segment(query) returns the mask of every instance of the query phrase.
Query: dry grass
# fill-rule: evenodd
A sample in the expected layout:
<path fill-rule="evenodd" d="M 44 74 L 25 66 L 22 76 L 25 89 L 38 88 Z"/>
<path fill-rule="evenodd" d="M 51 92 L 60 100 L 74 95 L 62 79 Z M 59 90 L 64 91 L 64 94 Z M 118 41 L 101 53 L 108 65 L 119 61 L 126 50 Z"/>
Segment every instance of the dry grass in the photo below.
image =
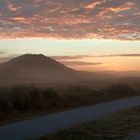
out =
<path fill-rule="evenodd" d="M 43 89 L 35 87 L 29 86 L 18 86 L 9 88 L 5 87 L 6 88 L 0 88 L 0 124 L 11 122 L 19 120 L 26 119 L 37 116 L 44 115 L 52 113 L 69 109 L 83 106 L 96 104 L 114 100 L 129 97 L 135 96 L 139 95 L 139 91 L 128 86 L 124 85 L 116 85 L 110 87 L 106 89 L 95 89 L 91 87 L 85 86 L 74 86 L 62 88 L 50 88 L 48 87 Z"/>

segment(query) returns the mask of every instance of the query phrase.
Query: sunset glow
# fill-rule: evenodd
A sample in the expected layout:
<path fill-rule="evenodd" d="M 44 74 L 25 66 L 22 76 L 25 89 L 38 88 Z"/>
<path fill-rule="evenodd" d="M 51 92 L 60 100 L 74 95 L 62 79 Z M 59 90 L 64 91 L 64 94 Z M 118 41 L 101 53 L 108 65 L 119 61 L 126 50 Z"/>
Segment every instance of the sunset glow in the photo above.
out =
<path fill-rule="evenodd" d="M 34 53 L 36 54 L 40 53 L 51 57 L 74 69 L 90 71 L 140 71 L 140 4 L 139 0 L 80 0 L 76 1 L 72 0 L 30 0 L 26 1 L 10 0 L 1 0 L 0 3 L 0 63 L 7 61 L 10 59 L 23 54 L 30 53 Z"/>

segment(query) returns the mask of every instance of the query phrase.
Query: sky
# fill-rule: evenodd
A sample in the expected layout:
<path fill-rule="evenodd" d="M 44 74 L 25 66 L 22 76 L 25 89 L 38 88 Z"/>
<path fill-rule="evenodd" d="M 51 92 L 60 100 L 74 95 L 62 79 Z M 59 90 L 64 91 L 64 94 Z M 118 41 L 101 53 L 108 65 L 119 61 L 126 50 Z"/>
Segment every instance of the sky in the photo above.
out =
<path fill-rule="evenodd" d="M 70 67 L 80 70 L 95 71 L 140 71 L 140 4 L 139 0 L 0 0 L 0 64 L 10 59 L 20 55 L 28 53 L 33 54 L 43 54 L 51 57 Z"/>

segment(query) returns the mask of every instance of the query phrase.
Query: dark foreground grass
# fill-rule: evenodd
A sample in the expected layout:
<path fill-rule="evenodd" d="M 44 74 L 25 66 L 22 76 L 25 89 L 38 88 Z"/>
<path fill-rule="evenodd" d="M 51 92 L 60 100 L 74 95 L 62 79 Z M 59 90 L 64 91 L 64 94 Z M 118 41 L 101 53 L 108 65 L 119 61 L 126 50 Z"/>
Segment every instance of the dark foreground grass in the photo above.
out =
<path fill-rule="evenodd" d="M 0 125 L 11 122 L 26 119 L 32 118 L 32 117 L 44 115 L 60 111 L 62 111 L 66 110 L 83 106 L 97 104 L 105 102 L 124 98 L 136 96 L 140 95 L 139 90 L 126 85 L 117 84 L 105 89 L 95 89 L 91 87 L 85 86 L 74 86 L 62 88 L 56 88 L 52 87 L 50 88 L 48 87 L 43 89 L 31 86 L 18 86 L 7 88 L 8 87 L 0 88 Z"/>
<path fill-rule="evenodd" d="M 48 135 L 38 139 L 39 140 L 129 140 L 129 137 L 131 133 L 138 131 L 140 132 L 140 106 L 138 106 L 130 109 L 129 109 L 116 113 L 113 114 L 108 117 L 107 117 L 92 121 L 83 125 L 64 130 L 54 134 Z"/>

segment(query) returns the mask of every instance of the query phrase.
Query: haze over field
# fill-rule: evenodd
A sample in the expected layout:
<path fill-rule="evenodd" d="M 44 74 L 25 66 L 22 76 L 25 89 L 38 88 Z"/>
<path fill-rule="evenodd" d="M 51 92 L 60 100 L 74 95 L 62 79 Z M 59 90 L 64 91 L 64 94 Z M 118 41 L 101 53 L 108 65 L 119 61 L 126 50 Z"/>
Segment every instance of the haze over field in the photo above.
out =
<path fill-rule="evenodd" d="M 139 87 L 140 76 L 140 72 L 111 72 L 107 71 L 97 72 L 93 72 L 79 71 L 66 66 L 63 64 L 49 57 L 45 56 L 41 54 L 37 55 L 33 54 L 26 54 L 21 56 L 20 56 L 10 60 L 4 63 L 0 64 L 0 85 L 3 86 L 7 86 L 25 84 L 25 85 L 30 84 L 32 84 L 36 86 L 50 86 L 71 85 L 88 85 L 96 88 L 103 87 L 110 85 L 117 82 L 121 82 L 126 84 L 130 84 L 132 86 Z M 78 61 L 75 63 L 83 63 Z M 96 63 L 93 64 L 96 65 Z"/>

